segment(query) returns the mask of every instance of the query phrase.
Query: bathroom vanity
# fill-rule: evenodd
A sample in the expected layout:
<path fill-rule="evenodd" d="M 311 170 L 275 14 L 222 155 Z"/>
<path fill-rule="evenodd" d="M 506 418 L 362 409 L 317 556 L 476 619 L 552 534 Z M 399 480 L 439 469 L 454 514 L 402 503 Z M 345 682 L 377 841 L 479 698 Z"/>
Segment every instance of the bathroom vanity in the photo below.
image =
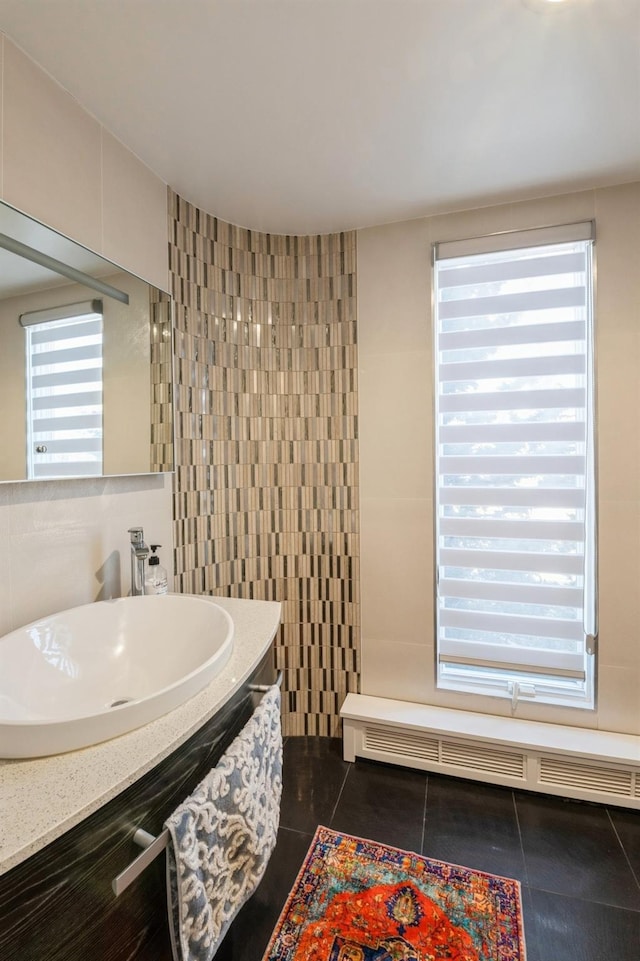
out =
<path fill-rule="evenodd" d="M 280 619 L 279 603 L 212 597 L 232 616 L 235 630 L 233 655 L 218 676 L 201 692 L 170 713 L 137 730 L 89 748 L 43 759 L 0 761 L 0 958 L 7 961 L 172 961 L 167 915 L 164 854 L 156 859 L 116 898 L 111 883 L 140 852 L 132 837 L 139 828 L 157 836 L 167 816 L 193 791 L 248 720 L 260 695 L 251 692 L 250 684 L 269 684 L 274 680 L 271 647 Z"/>

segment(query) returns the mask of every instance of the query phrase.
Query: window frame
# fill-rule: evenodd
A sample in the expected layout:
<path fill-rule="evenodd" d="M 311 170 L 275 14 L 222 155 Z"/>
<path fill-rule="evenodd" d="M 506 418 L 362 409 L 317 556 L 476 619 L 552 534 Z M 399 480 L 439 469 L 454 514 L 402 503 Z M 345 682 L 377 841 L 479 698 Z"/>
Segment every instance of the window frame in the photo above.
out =
<path fill-rule="evenodd" d="M 31 480 L 42 480 L 102 476 L 104 455 L 104 331 L 102 301 L 95 300 L 22 313 L 19 320 L 25 334 L 26 438 L 27 477 Z M 100 376 L 78 381 L 70 372 L 68 381 L 64 371 L 38 371 L 39 365 L 34 362 L 39 353 L 37 345 L 48 331 L 67 331 L 67 337 L 59 338 L 61 352 L 66 351 L 67 355 L 61 363 L 76 364 L 85 359 L 82 355 L 88 351 L 86 368 L 79 368 L 78 372 L 96 370 Z M 46 431 L 46 419 L 37 418 L 34 413 L 36 407 L 41 410 L 78 408 L 79 414 L 66 414 L 64 418 L 54 417 L 55 426 Z M 78 328 L 78 338 L 99 339 L 94 346 L 73 346 L 69 349 L 79 356 L 75 359 L 63 342 L 74 340 L 73 327 Z M 99 426 L 64 426 L 62 420 L 73 416 L 93 420 L 99 419 Z M 67 438 L 36 438 L 38 420 L 42 420 L 39 433 L 63 432 Z M 34 377 L 43 377 L 49 381 L 48 385 L 34 386 Z M 82 409 L 86 406 L 99 408 L 91 414 Z M 49 399 L 60 399 L 58 404 L 44 404 Z M 82 403 L 82 393 L 87 393 L 87 405 Z M 97 436 L 89 437 L 86 433 L 98 430 Z M 34 398 L 34 390 L 43 392 L 38 398 Z M 63 403 L 67 393 L 72 404 Z M 59 366 L 52 355 L 50 365 Z M 95 394 L 100 394 L 100 404 L 96 403 Z M 94 329 L 83 332 L 82 326 Z M 59 389 L 65 386 L 72 388 L 66 391 Z M 51 343 L 56 343 L 57 338 L 51 337 Z M 95 346 L 99 346 L 99 352 L 95 353 Z"/>
<path fill-rule="evenodd" d="M 431 268 L 434 407 L 433 432 L 434 478 L 433 509 L 435 685 L 437 690 L 511 699 L 514 709 L 519 701 L 526 700 L 594 711 L 596 704 L 597 652 L 597 562 L 597 447 L 595 352 L 595 223 L 589 222 L 504 232 L 463 240 L 432 244 Z M 441 566 L 439 476 L 440 455 L 439 434 L 439 354 L 437 262 L 454 258 L 519 250 L 581 241 L 587 243 L 585 288 L 587 297 L 585 326 L 587 342 L 586 396 L 585 415 L 587 419 L 585 483 L 588 491 L 585 497 L 585 557 L 583 594 L 593 610 L 584 648 L 584 679 L 580 682 L 557 674 L 552 677 L 515 670 L 510 667 L 485 669 L 481 664 L 470 665 L 442 660 L 440 650 L 440 610 L 439 573 Z"/>

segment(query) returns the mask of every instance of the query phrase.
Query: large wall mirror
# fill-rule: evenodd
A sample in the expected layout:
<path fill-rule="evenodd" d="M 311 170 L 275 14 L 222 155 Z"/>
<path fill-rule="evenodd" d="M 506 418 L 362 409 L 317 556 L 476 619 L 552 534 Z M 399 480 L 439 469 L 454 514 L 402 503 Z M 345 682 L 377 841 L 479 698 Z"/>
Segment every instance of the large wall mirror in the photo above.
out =
<path fill-rule="evenodd" d="M 0 482 L 148 473 L 173 470 L 172 333 L 170 296 L 3 203 L 0 205 Z"/>

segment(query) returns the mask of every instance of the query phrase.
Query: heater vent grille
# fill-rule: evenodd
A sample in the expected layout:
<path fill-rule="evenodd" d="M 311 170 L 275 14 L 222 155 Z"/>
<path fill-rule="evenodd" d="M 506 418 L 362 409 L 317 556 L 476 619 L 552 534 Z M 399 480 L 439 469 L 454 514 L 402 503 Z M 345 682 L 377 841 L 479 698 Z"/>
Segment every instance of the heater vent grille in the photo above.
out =
<path fill-rule="evenodd" d="M 522 754 L 511 752 L 506 752 L 469 743 L 446 741 L 442 740 L 441 749 L 441 763 L 452 765 L 466 770 L 487 773 L 525 780 L 526 774 L 526 757 Z"/>
<path fill-rule="evenodd" d="M 409 757 L 423 760 L 438 761 L 439 755 L 439 744 L 437 739 L 428 737 L 424 735 L 406 732 L 393 728 L 387 728 L 365 727 L 365 749 L 372 750 L 393 754 L 399 754 Z"/>
<path fill-rule="evenodd" d="M 540 757 L 539 780 L 540 785 L 552 785 L 577 788 L 597 793 L 610 794 L 629 797 L 633 797 L 633 775 L 631 771 L 627 771 L 570 762 L 557 758 Z M 638 796 L 638 788 L 636 784 L 636 796 Z"/>
<path fill-rule="evenodd" d="M 526 759 L 524 755 L 514 752 L 507 752 L 469 742 L 456 742 L 398 729 L 367 726 L 364 731 L 364 742 L 363 746 L 365 750 L 438 763 L 458 768 L 470 773 L 472 772 L 497 775 L 524 780 L 526 776 Z"/>

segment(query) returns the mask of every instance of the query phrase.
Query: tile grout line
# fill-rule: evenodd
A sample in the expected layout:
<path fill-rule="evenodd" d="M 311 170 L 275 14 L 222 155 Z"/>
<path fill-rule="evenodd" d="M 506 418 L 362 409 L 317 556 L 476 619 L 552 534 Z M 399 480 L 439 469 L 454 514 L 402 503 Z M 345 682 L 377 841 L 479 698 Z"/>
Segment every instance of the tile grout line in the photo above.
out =
<path fill-rule="evenodd" d="M 297 828 L 289 827 L 280 823 L 278 830 L 287 831 L 287 832 L 295 834 L 312 839 L 316 830 L 308 831 Z"/>
<path fill-rule="evenodd" d="M 426 773 L 425 788 L 422 824 L 422 831 L 420 851 L 422 856 L 426 856 L 425 851 L 426 828 L 427 810 L 429 783 L 429 773 Z"/>
<path fill-rule="evenodd" d="M 348 766 L 343 779 L 337 798 L 333 807 L 329 823 L 331 827 L 336 813 L 337 808 L 341 798 L 346 782 L 348 776 L 350 772 L 352 767 L 355 762 L 348 762 L 349 766 Z"/>
<path fill-rule="evenodd" d="M 623 911 L 635 916 L 640 915 L 640 908 L 628 907 L 608 901 L 597 900 L 557 891 L 546 887 L 527 885 L 530 892 L 538 892 L 551 895 L 555 898 L 563 898 L 569 901 L 576 901 L 588 905 L 596 905 L 600 907 L 610 908 L 616 911 Z"/>
<path fill-rule="evenodd" d="M 522 855 L 523 865 L 526 882 L 527 887 L 531 887 L 529 878 L 527 861 L 525 853 L 521 826 L 519 817 L 515 791 L 511 790 L 512 800 L 518 833 Z"/>
<path fill-rule="evenodd" d="M 640 889 L 640 880 L 636 874 L 630 860 L 621 838 L 612 819 L 609 808 L 606 808 L 606 813 L 615 835 L 619 843 L 632 875 L 639 889 Z"/>
<path fill-rule="evenodd" d="M 515 791 L 511 789 L 512 800 L 522 857 L 522 861 L 525 880 L 520 883 L 520 905 L 522 930 L 525 946 L 525 951 L 529 950 L 527 946 L 528 933 L 525 927 L 525 901 L 528 902 L 529 909 L 532 913 L 528 923 L 533 931 L 532 942 L 535 945 L 536 957 L 540 957 L 537 950 L 539 937 L 538 935 L 536 914 L 534 908 L 532 892 L 525 853 L 521 826 L 519 816 Z"/>

